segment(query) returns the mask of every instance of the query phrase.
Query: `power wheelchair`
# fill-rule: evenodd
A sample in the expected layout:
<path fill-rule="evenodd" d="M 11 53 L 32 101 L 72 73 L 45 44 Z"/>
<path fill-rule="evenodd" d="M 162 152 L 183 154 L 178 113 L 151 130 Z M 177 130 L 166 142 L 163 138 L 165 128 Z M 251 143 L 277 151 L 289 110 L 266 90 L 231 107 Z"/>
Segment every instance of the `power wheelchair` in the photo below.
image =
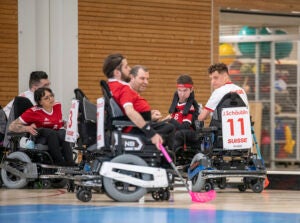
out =
<path fill-rule="evenodd" d="M 83 148 L 83 158 L 81 164 L 81 170 L 76 173 L 73 171 L 66 171 L 62 170 L 59 174 L 66 176 L 71 180 L 69 191 L 75 191 L 77 199 L 86 202 L 90 201 L 92 198 L 93 191 L 106 193 L 111 198 L 116 201 L 129 202 L 138 201 L 147 193 L 151 193 L 154 200 L 168 200 L 170 197 L 170 190 L 172 189 L 173 175 L 173 171 L 168 169 L 169 165 L 162 156 L 155 146 L 142 134 L 137 134 L 123 133 L 122 130 L 129 126 L 134 127 L 134 125 L 124 114 L 112 96 L 106 81 L 101 80 L 100 83 L 104 97 L 97 100 L 97 120 L 94 120 L 94 128 L 98 130 L 87 133 L 79 132 L 79 141 L 85 139 L 88 135 L 97 133 L 97 136 L 92 137 L 95 141 L 90 141 L 89 145 L 79 146 Z M 87 102 L 86 97 L 82 97 L 83 106 L 79 106 L 79 119 L 79 123 L 83 124 L 80 118 L 80 113 L 89 114 L 90 117 L 96 118 L 96 105 Z M 88 130 L 91 126 L 84 128 L 80 128 Z"/>
<path fill-rule="evenodd" d="M 30 149 L 24 146 L 27 140 L 32 137 L 27 133 L 16 133 L 8 131 L 8 127 L 11 122 L 17 118 L 27 109 L 33 106 L 28 98 L 17 96 L 14 100 L 12 110 L 8 119 L 4 143 L 4 156 L 2 157 L 0 166 L 1 170 L 1 176 L 3 183 L 7 188 L 16 189 L 24 188 L 30 184 L 38 183 L 40 188 L 60 188 L 66 186 L 67 181 L 63 178 L 55 174 L 58 168 L 62 168 L 53 164 L 52 158 L 49 154 L 47 145 L 41 141 L 35 144 L 35 147 Z M 22 141 L 25 142 L 22 146 Z"/>
<path fill-rule="evenodd" d="M 261 156 L 259 147 L 257 143 L 249 112 L 244 102 L 238 94 L 234 92 L 230 92 L 222 98 L 213 115 L 209 127 L 204 127 L 203 122 L 197 122 L 197 132 L 201 140 L 201 151 L 194 156 L 188 170 L 188 177 L 191 182 L 193 191 L 208 191 L 212 189 L 216 186 L 221 189 L 231 186 L 237 186 L 238 190 L 243 192 L 250 188 L 253 192 L 260 193 L 264 188 L 264 181 L 266 178 L 266 171 L 263 159 Z M 256 155 L 251 151 L 253 144 L 253 140 L 257 151 Z"/>

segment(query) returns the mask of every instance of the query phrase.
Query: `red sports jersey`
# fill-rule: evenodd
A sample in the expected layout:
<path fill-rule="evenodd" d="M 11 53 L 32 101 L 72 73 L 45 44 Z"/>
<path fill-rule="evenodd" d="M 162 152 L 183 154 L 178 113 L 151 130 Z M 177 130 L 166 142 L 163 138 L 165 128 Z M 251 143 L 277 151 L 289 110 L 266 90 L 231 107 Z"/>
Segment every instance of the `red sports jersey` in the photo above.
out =
<path fill-rule="evenodd" d="M 109 79 L 108 84 L 111 91 L 116 102 L 120 105 L 124 113 L 124 106 L 127 104 L 132 104 L 135 110 L 140 113 L 144 112 L 148 112 L 151 110 L 150 106 L 147 101 L 143 98 L 136 92 L 132 89 L 130 87 L 127 83 L 113 79 Z"/>
<path fill-rule="evenodd" d="M 178 103 L 176 106 L 176 108 L 175 113 L 174 111 L 171 115 L 171 117 L 174 119 L 179 123 L 181 124 L 186 121 L 192 123 L 193 116 L 192 113 L 196 111 L 195 110 L 193 106 L 191 106 L 191 107 L 188 114 L 187 115 L 183 115 L 183 113 L 186 103 Z"/>
<path fill-rule="evenodd" d="M 19 117 L 22 122 L 29 125 L 33 123 L 35 123 L 36 127 L 39 128 L 44 127 L 42 128 L 59 129 L 63 127 L 62 113 L 61 104 L 57 102 L 53 105 L 53 109 L 51 113 L 46 112 L 43 108 L 37 106 L 33 106 L 33 107 L 28 109 Z"/>

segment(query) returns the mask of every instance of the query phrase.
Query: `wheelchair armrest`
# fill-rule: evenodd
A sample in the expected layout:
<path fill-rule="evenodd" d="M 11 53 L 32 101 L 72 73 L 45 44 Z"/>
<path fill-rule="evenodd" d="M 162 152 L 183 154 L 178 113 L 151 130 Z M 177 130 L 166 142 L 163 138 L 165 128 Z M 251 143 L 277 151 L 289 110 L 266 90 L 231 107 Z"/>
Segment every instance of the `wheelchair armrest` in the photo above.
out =
<path fill-rule="evenodd" d="M 194 125 L 195 123 L 195 130 L 197 131 L 201 130 L 204 126 L 204 121 L 195 120 Z"/>
<path fill-rule="evenodd" d="M 204 121 L 202 121 L 196 120 L 195 122 L 196 132 L 201 133 L 206 133 L 216 131 L 218 130 L 218 127 L 214 126 L 204 127 Z"/>
<path fill-rule="evenodd" d="M 126 127 L 135 126 L 135 124 L 133 122 L 125 120 L 113 120 L 112 123 L 113 126 L 122 127 Z"/>
<path fill-rule="evenodd" d="M 19 133 L 15 132 L 7 132 L 7 135 L 11 137 L 14 137 L 19 138 L 28 136 L 30 134 L 27 132 L 23 132 Z"/>

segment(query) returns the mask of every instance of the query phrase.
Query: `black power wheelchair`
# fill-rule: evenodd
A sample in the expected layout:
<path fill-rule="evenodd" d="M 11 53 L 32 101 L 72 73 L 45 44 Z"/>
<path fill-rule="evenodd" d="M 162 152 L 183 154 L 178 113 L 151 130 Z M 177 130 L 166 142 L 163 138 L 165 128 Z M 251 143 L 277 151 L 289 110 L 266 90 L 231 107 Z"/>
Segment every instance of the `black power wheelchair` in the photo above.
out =
<path fill-rule="evenodd" d="M 201 151 L 194 156 L 188 170 L 188 177 L 191 181 L 193 191 L 208 191 L 212 189 L 217 185 L 221 190 L 229 186 L 237 186 L 238 190 L 243 192 L 250 188 L 253 192 L 260 193 L 264 188 L 264 181 L 266 178 L 266 170 L 255 135 L 249 112 L 244 102 L 237 93 L 232 92 L 227 94 L 222 98 L 213 115 L 209 127 L 204 127 L 203 122 L 197 122 L 197 132 L 201 140 Z M 253 141 L 255 146 L 257 153 L 252 152 Z M 235 134 L 240 127 L 240 135 Z M 235 121 L 239 125 L 234 125 Z"/>
<path fill-rule="evenodd" d="M 66 186 L 67 180 L 55 174 L 58 168 L 62 168 L 53 164 L 53 160 L 48 152 L 48 148 L 46 144 L 42 142 L 43 140 L 36 143 L 34 148 L 27 148 L 25 144 L 32 137 L 27 133 L 16 133 L 8 131 L 8 125 L 17 118 L 27 109 L 33 106 L 28 98 L 17 96 L 14 101 L 10 115 L 8 119 L 4 143 L 4 154 L 1 160 L 0 166 L 1 170 L 1 176 L 3 183 L 7 188 L 16 189 L 24 188 L 30 184 L 38 183 L 40 188 L 60 188 Z"/>
<path fill-rule="evenodd" d="M 172 189 L 173 173 L 168 164 L 154 145 L 142 134 L 131 134 L 122 132 L 123 128 L 130 126 L 134 127 L 134 125 L 124 114 L 112 96 L 106 81 L 100 82 L 104 98 L 98 99 L 97 108 L 97 121 L 94 127 L 98 129 L 92 133 L 97 132 L 97 143 L 89 146 L 83 151 L 83 160 L 81 164 L 83 171 L 69 178 L 72 180 L 72 190 L 75 190 L 77 198 L 82 201 L 87 202 L 91 200 L 92 196 L 92 191 L 105 192 L 112 200 L 127 202 L 137 201 L 143 197 L 146 193 L 151 193 L 154 200 L 168 200 L 170 197 L 170 189 Z M 89 109 L 84 96 L 82 109 L 83 113 L 90 113 L 87 109 L 95 111 L 95 105 L 89 103 Z M 80 132 L 80 138 L 86 134 Z M 90 116 L 96 117 L 96 113 Z M 89 129 L 90 127 L 82 129 Z"/>

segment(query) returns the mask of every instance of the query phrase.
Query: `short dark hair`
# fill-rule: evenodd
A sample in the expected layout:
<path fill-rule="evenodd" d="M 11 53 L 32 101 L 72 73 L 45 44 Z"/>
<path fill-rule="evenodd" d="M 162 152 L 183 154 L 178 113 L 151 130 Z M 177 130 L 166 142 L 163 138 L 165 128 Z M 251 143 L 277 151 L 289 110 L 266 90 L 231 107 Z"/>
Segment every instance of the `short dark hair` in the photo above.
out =
<path fill-rule="evenodd" d="M 130 75 L 131 74 L 135 77 L 136 77 L 139 70 L 141 69 L 145 72 L 148 72 L 148 69 L 144 66 L 140 65 L 136 65 L 133 67 L 132 68 L 130 71 Z"/>
<path fill-rule="evenodd" d="M 122 64 L 122 60 L 126 58 L 121 54 L 119 53 L 114 53 L 116 54 L 112 54 L 106 57 L 103 64 L 103 68 L 102 69 L 104 74 L 105 74 L 107 78 L 113 78 L 113 71 L 117 68 Z"/>
<path fill-rule="evenodd" d="M 42 98 L 43 97 L 44 97 L 47 91 L 52 94 L 53 94 L 52 90 L 51 89 L 46 87 L 41 87 L 43 88 L 37 88 L 39 89 L 35 90 L 34 95 L 34 99 L 37 105 L 40 106 L 41 106 L 40 102 Z"/>
<path fill-rule="evenodd" d="M 40 80 L 43 79 L 48 79 L 48 76 L 46 72 L 42 71 L 34 71 L 32 72 L 31 72 L 29 80 L 29 88 L 30 88 L 34 85 L 39 84 Z"/>
<path fill-rule="evenodd" d="M 216 71 L 218 71 L 220 73 L 227 73 L 228 75 L 228 68 L 226 64 L 222 63 L 218 63 L 211 65 L 208 69 L 208 73 L 211 74 Z"/>
<path fill-rule="evenodd" d="M 184 74 L 180 75 L 177 79 L 177 84 L 189 84 L 193 85 L 194 84 L 192 78 L 187 74 Z"/>

